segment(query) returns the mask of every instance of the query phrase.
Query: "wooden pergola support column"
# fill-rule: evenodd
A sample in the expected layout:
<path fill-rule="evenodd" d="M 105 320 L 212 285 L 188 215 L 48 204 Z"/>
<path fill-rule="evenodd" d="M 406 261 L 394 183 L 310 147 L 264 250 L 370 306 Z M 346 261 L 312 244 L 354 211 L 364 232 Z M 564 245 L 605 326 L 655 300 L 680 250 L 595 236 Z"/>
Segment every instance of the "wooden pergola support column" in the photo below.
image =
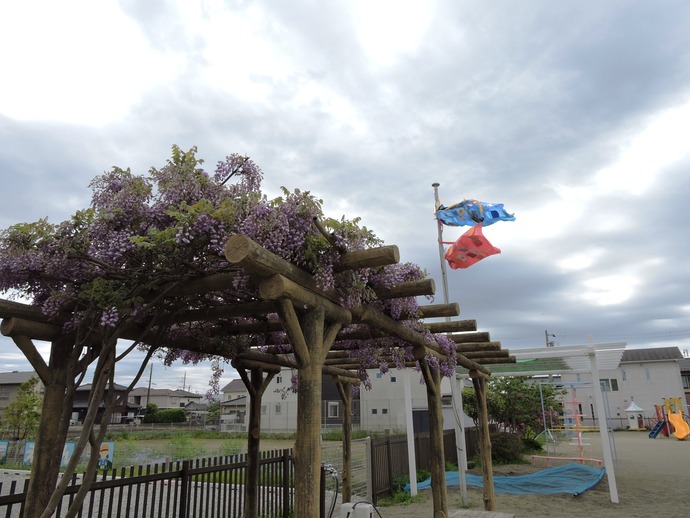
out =
<path fill-rule="evenodd" d="M 443 418 L 441 404 L 441 376 L 438 369 L 432 369 L 424 357 L 419 362 L 426 387 L 429 418 L 431 455 L 430 460 L 430 468 L 432 480 L 433 518 L 446 518 L 448 514 L 447 492 L 445 472 L 445 462 L 443 442 Z"/>
<path fill-rule="evenodd" d="M 249 376 L 244 367 L 234 362 L 232 364 L 240 375 L 250 396 L 249 423 L 247 438 L 247 472 L 244 487 L 244 501 L 243 518 L 258 518 L 259 498 L 260 467 L 261 406 L 262 395 L 275 374 L 280 372 L 280 367 L 274 366 L 271 370 L 260 367 L 251 368 Z M 267 373 L 264 378 L 264 369 Z"/>
<path fill-rule="evenodd" d="M 277 302 L 277 310 L 294 350 L 298 368 L 298 389 L 297 432 L 295 444 L 295 477 L 297 481 L 295 492 L 295 516 L 314 517 L 319 516 L 320 508 L 319 491 L 314 490 L 320 486 L 321 456 L 320 442 L 321 422 L 322 376 L 324 368 L 324 360 L 341 326 L 340 321 L 325 326 L 326 304 L 320 304 L 309 308 L 299 316 L 290 298 L 279 298 Z"/>
<path fill-rule="evenodd" d="M 487 377 L 475 371 L 470 371 L 470 374 L 474 388 L 477 401 L 477 406 L 478 420 L 480 424 L 480 456 L 482 465 L 483 487 L 483 498 L 485 511 L 495 511 L 496 505 L 494 488 L 490 433 L 489 427 L 487 401 Z"/>
<path fill-rule="evenodd" d="M 352 498 L 352 458 L 351 460 L 352 448 L 351 442 L 352 436 L 352 383 L 348 381 L 344 381 L 336 379 L 335 381 L 343 406 L 343 421 L 342 425 L 343 435 L 343 463 L 341 483 L 342 487 L 342 502 L 350 502 Z"/>

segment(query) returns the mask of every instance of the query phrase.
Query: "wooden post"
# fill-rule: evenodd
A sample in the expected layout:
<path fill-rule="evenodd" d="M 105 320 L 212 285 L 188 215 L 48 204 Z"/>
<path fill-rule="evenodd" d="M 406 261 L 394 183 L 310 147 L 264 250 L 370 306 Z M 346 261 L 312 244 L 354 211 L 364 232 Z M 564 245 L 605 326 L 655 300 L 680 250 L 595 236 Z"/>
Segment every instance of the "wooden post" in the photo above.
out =
<path fill-rule="evenodd" d="M 297 435 L 295 445 L 295 475 L 296 479 L 295 498 L 295 516 L 314 517 L 319 516 L 319 491 L 321 460 L 320 442 L 322 385 L 324 311 L 322 307 L 307 312 L 301 320 L 302 332 L 309 351 L 309 358 L 300 358 L 298 373 L 298 394 Z"/>
<path fill-rule="evenodd" d="M 267 372 L 265 379 L 263 368 L 252 368 L 250 372 L 251 377 L 247 376 L 246 369 L 237 364 L 233 363 L 245 385 L 250 395 L 249 424 L 247 443 L 247 472 L 244 487 L 244 503 L 243 518 L 258 518 L 259 496 L 260 470 L 261 402 L 264 391 L 276 373 L 280 371 L 279 367 Z"/>
<path fill-rule="evenodd" d="M 477 410 L 480 427 L 480 456 L 482 465 L 483 485 L 483 493 L 484 507 L 485 511 L 495 511 L 495 498 L 490 435 L 488 419 L 487 396 L 487 388 L 486 377 L 476 372 L 470 372 L 474 388 L 477 401 Z"/>
<path fill-rule="evenodd" d="M 342 424 L 343 436 L 343 463 L 341 483 L 342 483 L 342 502 L 350 502 L 352 497 L 352 479 L 351 475 L 352 469 L 351 451 L 352 423 L 352 382 L 346 381 L 336 380 L 336 385 L 343 404 L 343 420 Z"/>
<path fill-rule="evenodd" d="M 344 314 L 349 318 L 349 313 L 338 313 L 332 314 L 338 322 L 332 322 L 325 328 L 326 303 L 318 304 L 308 308 L 299 316 L 289 296 L 276 300 L 276 308 L 294 351 L 298 370 L 298 390 L 297 435 L 295 443 L 295 516 L 318 517 L 319 509 L 319 491 L 315 490 L 319 485 L 321 466 L 320 434 L 321 428 L 322 377 L 326 355 L 340 329 Z M 342 369 L 336 369 L 346 374 Z"/>
<path fill-rule="evenodd" d="M 431 368 L 425 358 L 419 361 L 426 387 L 429 415 L 431 456 L 430 461 L 430 468 L 432 480 L 433 518 L 446 518 L 448 514 L 447 491 L 445 473 L 445 463 L 443 441 L 443 421 L 440 390 L 441 377 L 439 371 Z M 411 477 L 415 475 L 410 473 Z"/>

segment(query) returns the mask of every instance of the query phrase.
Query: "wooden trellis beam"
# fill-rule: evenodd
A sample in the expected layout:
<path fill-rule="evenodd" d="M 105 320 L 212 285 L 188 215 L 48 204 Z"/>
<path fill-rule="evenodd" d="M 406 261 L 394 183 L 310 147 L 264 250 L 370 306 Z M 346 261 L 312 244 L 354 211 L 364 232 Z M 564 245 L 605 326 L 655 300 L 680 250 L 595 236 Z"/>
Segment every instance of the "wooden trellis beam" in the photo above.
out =
<path fill-rule="evenodd" d="M 447 304 L 436 304 L 419 306 L 420 314 L 421 318 L 429 318 L 452 317 L 459 316 L 460 312 L 460 307 L 458 303 L 449 303 Z"/>
<path fill-rule="evenodd" d="M 371 268 L 384 266 L 393 264 L 397 264 L 400 260 L 399 248 L 395 245 L 388 245 L 377 248 L 372 248 L 358 251 L 348 252 L 342 254 L 339 261 L 334 267 L 334 271 L 337 272 L 362 268 Z"/>
<path fill-rule="evenodd" d="M 436 342 L 429 342 L 419 333 L 414 331 L 391 318 L 368 306 L 354 308 L 351 313 L 359 321 L 376 327 L 408 343 L 414 347 L 415 357 L 418 359 L 423 357 L 427 353 L 427 349 L 435 352 L 445 357 L 445 353 Z"/>
<path fill-rule="evenodd" d="M 404 282 L 390 288 L 378 287 L 375 286 L 372 288 L 376 295 L 380 299 L 387 299 L 422 296 L 430 296 L 435 294 L 435 283 L 433 279 L 429 278 L 421 280 Z"/>
<path fill-rule="evenodd" d="M 442 322 L 426 323 L 421 324 L 433 333 L 448 333 L 459 332 L 476 331 L 477 327 L 477 323 L 476 320 L 456 320 L 458 321 Z"/>
<path fill-rule="evenodd" d="M 465 343 L 461 343 L 456 345 L 456 351 L 462 353 L 468 352 L 500 350 L 501 348 L 501 342 L 467 342 Z"/>
<path fill-rule="evenodd" d="M 259 286 L 259 294 L 264 299 L 274 301 L 287 298 L 299 307 L 304 306 L 311 308 L 316 308 L 323 305 L 326 317 L 329 322 L 336 322 L 344 325 L 348 325 L 352 319 L 351 313 L 339 305 L 310 290 L 306 289 L 301 285 L 280 274 L 275 274 L 263 280 L 262 280 Z"/>
<path fill-rule="evenodd" d="M 459 344 L 463 343 L 482 342 L 490 342 L 490 336 L 488 332 L 464 332 L 462 333 L 456 333 L 448 335 L 448 338 L 455 342 Z"/>
<path fill-rule="evenodd" d="M 481 358 L 501 358 L 509 356 L 509 350 L 494 350 L 492 351 L 486 350 L 482 351 L 474 351 L 461 353 L 465 356 L 470 359 Z"/>

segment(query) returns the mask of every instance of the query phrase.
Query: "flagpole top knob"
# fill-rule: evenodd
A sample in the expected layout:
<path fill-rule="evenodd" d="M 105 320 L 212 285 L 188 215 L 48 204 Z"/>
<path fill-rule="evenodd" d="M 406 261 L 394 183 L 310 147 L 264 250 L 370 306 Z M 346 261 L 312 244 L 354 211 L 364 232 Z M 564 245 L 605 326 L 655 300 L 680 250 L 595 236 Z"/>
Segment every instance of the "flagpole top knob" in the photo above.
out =
<path fill-rule="evenodd" d="M 434 182 L 432 185 L 432 187 L 439 187 L 440 185 L 438 182 Z"/>

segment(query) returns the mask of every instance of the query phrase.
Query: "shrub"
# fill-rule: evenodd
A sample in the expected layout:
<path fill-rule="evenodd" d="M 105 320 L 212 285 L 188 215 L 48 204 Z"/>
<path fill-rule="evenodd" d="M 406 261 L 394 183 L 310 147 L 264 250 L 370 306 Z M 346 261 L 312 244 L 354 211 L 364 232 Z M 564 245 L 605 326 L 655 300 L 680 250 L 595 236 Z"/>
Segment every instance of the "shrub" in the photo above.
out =
<path fill-rule="evenodd" d="M 539 452 L 543 450 L 542 446 L 540 442 L 534 438 L 527 438 L 523 437 L 522 440 L 523 453 L 535 453 Z"/>
<path fill-rule="evenodd" d="M 186 422 L 186 415 L 183 409 L 179 408 L 175 408 L 173 409 L 168 409 L 158 410 L 154 415 L 154 423 L 173 423 Z"/>
<path fill-rule="evenodd" d="M 522 463 L 524 461 L 522 455 L 523 448 L 521 438 L 517 435 L 504 432 L 496 432 L 491 434 L 492 456 L 492 461 L 496 464 Z"/>

